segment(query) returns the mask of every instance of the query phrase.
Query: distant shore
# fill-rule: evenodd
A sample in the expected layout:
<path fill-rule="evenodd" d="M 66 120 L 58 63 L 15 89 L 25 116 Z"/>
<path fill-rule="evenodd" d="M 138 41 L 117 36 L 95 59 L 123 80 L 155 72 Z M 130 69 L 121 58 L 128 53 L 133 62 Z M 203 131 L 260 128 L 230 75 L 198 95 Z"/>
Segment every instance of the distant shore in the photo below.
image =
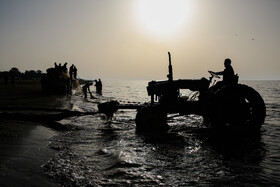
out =
<path fill-rule="evenodd" d="M 12 119 L 0 119 L 0 150 L 1 148 L 0 157 L 0 186 L 17 186 L 21 185 L 28 186 L 60 186 L 46 178 L 40 166 L 55 155 L 55 150 L 48 149 L 48 139 L 58 132 L 42 125 L 38 122 L 29 122 Z M 25 107 L 48 108 L 54 108 L 69 109 L 69 103 L 65 95 L 47 95 L 43 94 L 40 79 L 35 80 L 15 80 L 14 85 L 11 84 L 5 85 L 3 80 L 0 80 L 0 105 L 2 108 L 9 107 Z"/>

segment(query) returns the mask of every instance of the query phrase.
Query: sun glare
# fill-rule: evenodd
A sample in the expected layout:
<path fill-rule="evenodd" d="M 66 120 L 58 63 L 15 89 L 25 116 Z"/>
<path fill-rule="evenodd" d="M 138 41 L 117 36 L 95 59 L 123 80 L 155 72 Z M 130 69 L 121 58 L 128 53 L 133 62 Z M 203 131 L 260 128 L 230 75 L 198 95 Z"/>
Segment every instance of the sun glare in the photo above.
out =
<path fill-rule="evenodd" d="M 146 30 L 150 33 L 154 35 L 161 36 L 166 36 L 174 34 L 182 28 L 186 24 L 189 13 L 189 7 L 188 0 L 138 0 L 136 4 L 137 16 L 141 24 L 144 28 Z"/>

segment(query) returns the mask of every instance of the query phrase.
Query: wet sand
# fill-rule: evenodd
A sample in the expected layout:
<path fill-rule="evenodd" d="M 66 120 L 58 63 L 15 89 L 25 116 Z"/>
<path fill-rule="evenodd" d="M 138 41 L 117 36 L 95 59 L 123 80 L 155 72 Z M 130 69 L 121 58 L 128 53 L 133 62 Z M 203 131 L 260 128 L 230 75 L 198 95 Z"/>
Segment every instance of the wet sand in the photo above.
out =
<path fill-rule="evenodd" d="M 57 133 L 56 131 L 45 125 L 40 124 L 39 122 L 29 122 L 12 119 L 0 119 L 0 186 L 58 186 L 58 184 L 48 179 L 44 174 L 40 166 L 45 163 L 55 155 L 55 150 L 48 149 L 48 139 Z M 5 85 L 0 81 L 0 107 L 4 108 L 7 107 L 34 107 L 67 109 L 70 105 L 65 96 L 50 96 L 42 94 L 40 80 L 24 81 L 16 81 L 14 86 L 10 85 Z"/>

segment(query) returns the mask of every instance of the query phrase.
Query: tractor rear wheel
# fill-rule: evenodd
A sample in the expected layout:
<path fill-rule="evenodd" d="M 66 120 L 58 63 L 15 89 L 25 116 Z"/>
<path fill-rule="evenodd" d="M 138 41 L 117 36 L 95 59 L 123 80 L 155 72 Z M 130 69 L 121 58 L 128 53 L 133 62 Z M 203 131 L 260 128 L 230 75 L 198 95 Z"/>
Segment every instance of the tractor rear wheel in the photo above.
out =
<path fill-rule="evenodd" d="M 136 131 L 139 133 L 143 133 L 143 132 L 147 133 L 152 132 L 163 132 L 167 130 L 168 130 L 167 119 L 167 113 L 159 107 L 150 105 L 142 108 L 137 113 L 135 121 L 136 121 Z"/>
<path fill-rule="evenodd" d="M 266 109 L 265 104 L 262 98 L 259 93 L 252 88 L 248 86 L 240 84 L 234 85 L 228 85 L 221 88 L 212 95 L 210 102 L 209 114 L 209 118 L 210 124 L 214 127 L 225 127 L 223 126 L 238 127 L 252 129 L 260 129 L 265 119 L 266 113 Z"/>

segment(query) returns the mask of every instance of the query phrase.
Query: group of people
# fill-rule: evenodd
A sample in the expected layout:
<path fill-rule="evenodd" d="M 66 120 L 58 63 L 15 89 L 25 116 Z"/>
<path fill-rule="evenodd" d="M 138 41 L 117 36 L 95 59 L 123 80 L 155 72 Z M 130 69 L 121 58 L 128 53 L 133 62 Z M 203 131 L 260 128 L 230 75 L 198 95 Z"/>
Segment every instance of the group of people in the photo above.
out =
<path fill-rule="evenodd" d="M 92 99 L 95 98 L 92 94 L 90 90 L 90 86 L 94 85 L 93 84 L 93 82 L 88 82 L 84 85 L 83 85 L 82 89 L 84 94 L 84 98 L 87 98 L 87 91 L 90 95 L 90 96 Z M 102 82 L 99 78 L 99 80 L 95 80 L 96 93 L 101 95 L 102 93 Z"/>
<path fill-rule="evenodd" d="M 56 70 L 61 71 L 65 73 L 67 73 L 67 63 L 66 61 L 62 67 L 61 63 L 60 62 L 58 66 L 56 62 L 54 64 Z"/>
<path fill-rule="evenodd" d="M 69 69 L 69 73 L 70 77 L 66 82 L 66 92 L 67 94 L 71 94 L 72 82 L 73 79 L 77 79 L 77 69 L 75 65 L 73 64 L 72 64 Z M 91 98 L 94 98 L 90 90 L 90 86 L 94 85 L 93 84 L 93 82 L 88 82 L 82 86 L 82 89 L 84 94 L 84 98 L 87 98 L 87 93 L 89 93 Z M 67 63 L 66 61 L 62 67 L 61 63 L 60 62 L 58 66 L 56 62 L 54 63 L 55 67 L 55 71 L 67 73 L 68 69 L 67 68 Z M 101 95 L 102 93 L 102 83 L 101 79 L 99 79 L 94 81 L 94 83 L 95 81 L 96 93 Z"/>
<path fill-rule="evenodd" d="M 95 80 L 96 93 L 101 95 L 102 93 L 102 83 L 100 79 L 99 80 Z"/>
<path fill-rule="evenodd" d="M 69 69 L 69 76 L 71 77 L 67 78 L 67 79 L 65 83 L 65 88 L 66 94 L 71 94 L 72 92 L 72 81 L 76 79 L 77 77 L 77 69 L 73 63 Z M 54 70 L 53 68 L 49 68 L 47 71 L 50 75 L 53 72 L 56 77 L 62 76 L 61 75 L 62 72 L 66 74 L 68 74 L 67 62 L 64 63 L 64 65 L 61 65 L 61 63 L 58 64 L 58 66 L 56 62 L 54 64 Z M 42 82 L 47 82 L 45 81 L 43 81 L 44 79 L 43 80 L 42 78 Z M 43 83 L 42 85 L 44 85 Z"/>
<path fill-rule="evenodd" d="M 71 80 L 73 80 L 73 78 L 76 79 L 77 77 L 77 69 L 74 64 L 72 64 L 69 69 L 70 79 Z"/>
<path fill-rule="evenodd" d="M 67 68 L 67 63 L 66 61 L 62 67 L 61 63 L 60 62 L 58 66 L 56 62 L 54 63 L 55 69 L 56 70 L 59 72 L 62 72 L 67 73 L 68 69 Z M 73 80 L 73 78 L 76 79 L 77 77 L 77 69 L 74 64 L 72 64 L 69 69 L 70 80 Z"/>

